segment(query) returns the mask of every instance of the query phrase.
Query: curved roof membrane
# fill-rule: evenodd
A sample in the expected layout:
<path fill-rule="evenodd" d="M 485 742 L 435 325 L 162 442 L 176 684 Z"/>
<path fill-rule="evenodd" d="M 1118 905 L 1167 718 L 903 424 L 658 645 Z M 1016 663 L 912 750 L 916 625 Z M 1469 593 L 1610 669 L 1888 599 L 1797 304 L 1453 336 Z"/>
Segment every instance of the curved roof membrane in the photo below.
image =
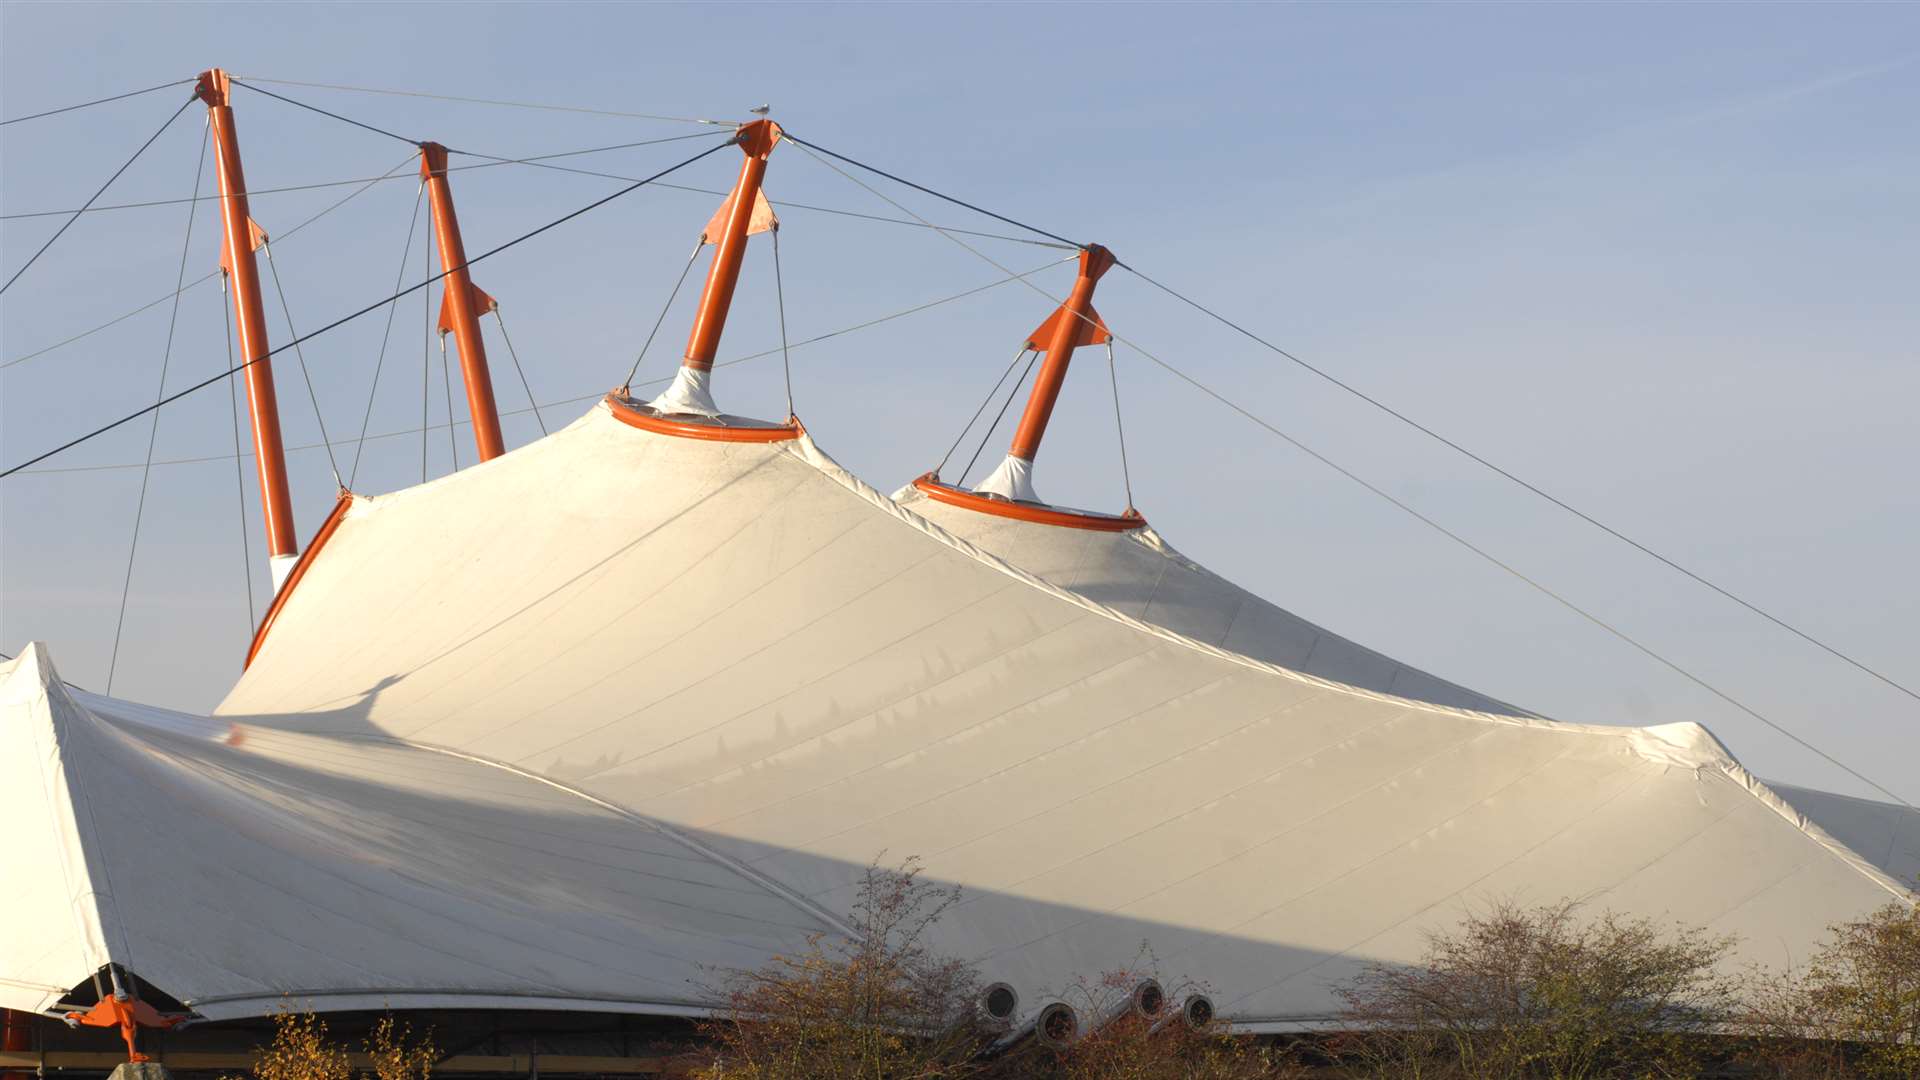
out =
<path fill-rule="evenodd" d="M 1120 612 L 1222 649 L 1351 686 L 1430 703 L 1513 716 L 1536 715 L 1417 670 L 1322 628 L 1239 587 L 1177 552 L 1148 525 L 1120 532 L 1054 526 L 974 510 L 930 498 L 910 484 L 892 496 L 901 505 L 963 539 L 1054 584 Z"/>
<path fill-rule="evenodd" d="M 210 1018 L 268 1014 L 290 994 L 323 1010 L 462 1005 L 687 1012 L 702 1006 L 714 964 L 760 963 L 833 926 L 802 901 L 654 822 L 511 769 L 362 734 L 286 732 L 139 706 L 73 690 L 59 681 L 41 645 L 0 668 L 0 789 L 8 795 L 10 833 L 29 849 L 9 854 L 38 873 L 8 873 L 8 918 L 0 921 L 0 1006 L 37 1011 L 50 1008 L 107 962 L 119 964 Z"/>
<path fill-rule="evenodd" d="M 1490 896 L 1544 902 L 1567 897 L 1741 935 L 1736 963 L 1802 958 L 1828 926 L 1907 893 L 1892 874 L 1829 834 L 1751 777 L 1697 724 L 1634 729 L 1557 724 L 1487 700 L 1324 634 L 1185 561 L 1144 535 L 975 534 L 998 557 L 954 533 L 969 523 L 890 500 L 840 469 L 804 435 L 777 443 L 685 439 L 620 423 L 610 401 L 550 438 L 421 487 L 352 502 L 284 602 L 244 676 L 217 712 L 244 743 L 152 734 L 101 699 L 73 705 L 97 743 L 163 740 L 169 768 L 230 806 L 224 828 L 270 834 L 275 843 L 187 845 L 176 854 L 245 876 L 256 851 L 313 859 L 316 878 L 404 875 L 410 889 L 474 890 L 523 952 L 449 922 L 447 952 L 409 977 L 500 993 L 531 971 L 545 992 L 654 1011 L 688 964 L 749 965 L 844 912 L 868 863 L 919 856 L 929 878 L 964 887 L 936 943 L 1013 986 L 1034 1009 L 1076 978 L 1132 962 L 1144 941 L 1170 975 L 1208 982 L 1222 1015 L 1253 1028 L 1311 1025 L 1334 1015 L 1333 987 L 1363 962 L 1413 960 L 1430 930 Z M 303 993 L 366 978 L 302 956 L 355 926 L 294 920 L 284 968 L 232 971 L 126 963 L 189 1005 L 281 979 Z M 367 787 L 485 854 L 491 874 L 456 876 L 451 858 L 408 867 L 405 820 L 359 818 Z M 544 842 L 513 843 L 527 825 L 508 793 L 542 805 L 543 834 L 601 844 L 583 881 Z M 92 847 L 83 835 L 74 846 L 128 882 L 168 873 L 168 855 Z M 719 904 L 639 883 L 661 865 L 691 866 Z M 1918 849 L 1912 821 L 1897 819 L 1889 851 Z M 165 875 L 139 894 L 170 893 Z"/>

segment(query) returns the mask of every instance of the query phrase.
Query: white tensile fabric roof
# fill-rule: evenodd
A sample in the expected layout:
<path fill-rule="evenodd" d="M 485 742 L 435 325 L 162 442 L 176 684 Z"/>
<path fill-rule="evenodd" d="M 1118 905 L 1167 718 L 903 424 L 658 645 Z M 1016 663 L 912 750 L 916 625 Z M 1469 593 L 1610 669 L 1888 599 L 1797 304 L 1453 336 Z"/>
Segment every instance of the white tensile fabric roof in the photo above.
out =
<path fill-rule="evenodd" d="M 757 964 L 833 926 L 802 902 L 668 830 L 524 774 L 383 739 L 275 731 L 143 707 L 76 691 L 59 682 L 42 646 L 0 667 L 0 795 L 6 800 L 10 866 L 0 927 L 0 1006 L 36 1011 L 51 1007 L 101 966 L 116 962 L 212 1019 L 270 1013 L 290 994 L 320 1010 L 463 1005 L 686 1012 L 705 1004 L 712 965 Z"/>
<path fill-rule="evenodd" d="M 1802 959 L 1827 926 L 1907 893 L 1898 877 L 1920 861 L 1920 822 L 1874 803 L 1832 803 L 1859 852 L 1750 776 L 1697 724 L 1631 729 L 1554 724 L 1362 651 L 1180 559 L 1149 533 L 1093 534 L 890 500 L 838 468 L 809 441 L 715 442 L 636 430 L 603 404 L 563 431 L 496 460 L 394 495 L 355 500 L 295 587 L 210 731 L 241 733 L 241 745 L 165 732 L 132 706 L 75 695 L 16 669 L 0 693 L 48 704 L 8 707 L 6 737 L 37 748 L 7 792 L 73 817 L 75 775 L 157 774 L 184 791 L 168 827 L 143 846 L 69 828 L 44 863 L 84 861 L 148 896 L 219 897 L 186 874 L 294 875 L 315 890 L 363 888 L 399 906 L 361 923 L 265 911 L 228 965 L 170 946 L 173 923 L 126 922 L 127 900 L 76 886 L 35 900 L 43 924 L 62 903 L 94 915 L 73 960 L 0 975 L 0 1003 L 17 1006 L 111 958 L 199 1010 L 284 992 L 363 997 L 394 981 L 455 1000 L 518 993 L 649 1012 L 698 1004 L 687 971 L 751 964 L 831 924 L 870 861 L 920 857 L 930 879 L 964 887 L 936 943 L 1017 987 L 1027 1013 L 1075 978 L 1132 963 L 1146 943 L 1167 975 L 1207 982 L 1223 1015 L 1256 1029 L 1314 1024 L 1335 1012 L 1332 986 L 1365 961 L 1414 959 L 1426 931 L 1492 896 L 1543 902 L 1569 897 L 1741 935 L 1740 963 Z M 436 926 L 438 953 L 361 969 L 332 961 L 356 934 L 419 941 L 403 912 L 441 893 L 498 919 Z M 541 841 L 516 841 L 520 812 L 541 818 Z M 412 858 L 439 843 L 485 855 Z M 664 866 L 700 871 L 663 894 Z M 198 842 L 200 828 L 255 840 Z"/>
<path fill-rule="evenodd" d="M 1430 703 L 1513 716 L 1536 715 L 1437 678 L 1324 629 L 1236 585 L 1179 554 L 1148 526 L 1113 532 L 1048 525 L 937 502 L 909 484 L 893 494 L 893 500 L 958 537 L 1045 580 L 1131 616 L 1225 650 L 1346 685 Z"/>

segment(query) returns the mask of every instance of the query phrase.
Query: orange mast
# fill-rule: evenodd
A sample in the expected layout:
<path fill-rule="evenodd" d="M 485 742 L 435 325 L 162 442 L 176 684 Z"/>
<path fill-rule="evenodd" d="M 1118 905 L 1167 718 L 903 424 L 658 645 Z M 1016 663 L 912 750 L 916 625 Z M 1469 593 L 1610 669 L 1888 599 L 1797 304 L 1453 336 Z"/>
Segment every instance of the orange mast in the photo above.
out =
<path fill-rule="evenodd" d="M 781 136 L 781 128 L 772 120 L 762 119 L 741 126 L 735 139 L 745 155 L 735 187 L 702 239 L 717 245 L 681 367 L 674 384 L 652 404 L 662 412 L 716 413 L 707 385 L 737 284 L 749 234 L 777 226 L 760 191 L 768 159 Z"/>
<path fill-rule="evenodd" d="M 1046 354 L 1005 460 L 973 490 L 981 493 L 1019 502 L 1042 503 L 1032 484 L 1032 466 L 1064 382 L 1073 351 L 1080 345 L 1108 343 L 1112 338 L 1091 303 L 1097 280 L 1117 262 L 1109 250 L 1099 245 L 1088 245 L 1079 252 L 1079 274 L 1067 300 L 1026 339 L 1025 348 Z"/>
<path fill-rule="evenodd" d="M 267 536 L 271 576 L 276 590 L 296 559 L 297 544 L 280 426 L 260 280 L 254 252 L 264 235 L 251 220 L 230 94 L 230 78 L 225 71 L 215 68 L 200 74 L 196 94 L 208 104 L 211 134 L 215 148 L 224 238 L 221 262 L 229 277 L 241 354 L 244 359 L 252 433 Z"/>
<path fill-rule="evenodd" d="M 443 338 L 450 330 L 455 336 L 479 459 L 485 462 L 505 452 L 479 321 L 480 312 L 493 309 L 494 300 L 471 283 L 447 174 L 447 149 L 439 143 L 422 143 L 421 174 L 427 185 L 442 268 L 446 273 L 438 330 Z"/>

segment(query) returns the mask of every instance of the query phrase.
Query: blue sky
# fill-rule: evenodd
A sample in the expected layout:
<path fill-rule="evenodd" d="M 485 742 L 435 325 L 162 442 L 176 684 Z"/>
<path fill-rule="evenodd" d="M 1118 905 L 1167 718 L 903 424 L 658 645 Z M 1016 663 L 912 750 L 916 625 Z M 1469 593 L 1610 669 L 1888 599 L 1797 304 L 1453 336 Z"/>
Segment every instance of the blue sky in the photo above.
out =
<path fill-rule="evenodd" d="M 1920 7 L 1870 4 L 1522 5 L 10 5 L 0 8 L 0 114 L 10 117 L 226 66 L 240 75 L 731 120 L 764 101 L 794 133 L 1074 238 L 1090 240 L 1911 686 L 1920 683 L 1920 579 L 1914 571 L 1920 272 Z M 1119 365 L 1137 503 L 1175 546 L 1292 610 L 1443 676 L 1566 720 L 1601 723 L 1705 722 L 1760 774 L 1859 793 L 1850 779 L 1123 348 Z M 1116 330 L 1917 802 L 1920 706 L 1702 590 L 1118 271 L 1103 282 L 1098 306 Z M 238 509 L 224 386 L 164 410 L 154 447 L 151 473 L 113 692 L 178 707 L 208 708 L 235 676 L 265 583 L 254 494 Z M 11 464 L 154 399 L 170 310 L 165 304 L 60 350 L 12 361 L 172 291 L 188 212 L 170 205 L 88 214 L 0 302 L 0 460 Z M 827 451 L 885 490 L 933 465 L 1048 302 L 1015 283 L 793 353 L 798 410 Z M 618 384 L 717 199 L 643 189 L 481 266 L 475 279 L 499 299 L 536 399 L 561 403 Z M 70 680 L 104 685 L 142 474 L 142 422 L 51 462 L 0 483 L 0 650 L 44 638 Z M 781 247 L 792 337 L 812 337 L 997 280 L 1001 271 L 927 230 L 789 210 Z M 330 437 L 399 433 L 366 443 L 355 487 L 373 493 L 419 481 L 423 376 L 428 424 L 443 425 L 447 406 L 417 297 L 399 307 L 383 362 L 381 316 L 364 318 L 303 347 Z M 274 90 L 418 138 L 508 157 L 698 132 L 689 124 L 280 86 Z M 77 207 L 177 105 L 184 88 L 0 129 L 0 214 Z M 295 327 L 308 330 L 391 291 L 414 202 L 414 182 L 380 184 L 276 249 Z M 407 159 L 406 146 L 243 90 L 235 103 L 252 187 L 378 176 Z M 1058 502 L 1117 509 L 1122 498 L 1103 364 L 1078 364 L 1039 467 L 1040 490 Z M 613 190 L 610 180 L 504 166 L 455 177 L 469 251 L 483 250 Z M 175 199 L 191 192 L 203 113 L 193 108 L 101 200 Z M 218 284 L 183 295 L 166 385 L 176 389 L 226 367 Z M 886 215 L 894 211 L 790 146 L 775 152 L 767 184 L 773 197 Z M 721 355 L 778 344 L 767 251 L 755 245 Z M 762 416 L 784 409 L 777 361 L 722 371 L 722 402 Z M 299 532 L 310 535 L 333 499 L 325 454 L 292 453 Z M 281 233 L 353 188 L 258 196 L 255 218 Z M 580 167 L 643 176 L 690 154 L 693 141 L 572 159 Z M 276 362 L 289 444 L 318 442 L 314 411 L 289 356 Z M 62 219 L 0 221 L 0 268 L 11 274 Z M 189 281 L 214 267 L 217 222 L 203 203 L 187 251 Z M 684 338 L 690 288 L 640 375 L 667 375 Z M 1058 254 L 1022 243 L 978 241 L 995 261 L 1029 271 Z M 1003 231 L 962 211 L 891 190 L 934 221 Z M 525 406 L 497 336 L 491 345 L 503 408 Z M 719 155 L 684 174 L 695 186 L 726 187 L 735 164 Z M 435 426 L 423 446 L 428 473 L 450 468 L 447 432 Z M 510 443 L 539 435 L 526 415 L 508 418 Z M 1059 266 L 1034 280 L 1057 295 L 1070 281 Z M 588 407 L 583 401 L 545 410 L 557 425 Z"/>

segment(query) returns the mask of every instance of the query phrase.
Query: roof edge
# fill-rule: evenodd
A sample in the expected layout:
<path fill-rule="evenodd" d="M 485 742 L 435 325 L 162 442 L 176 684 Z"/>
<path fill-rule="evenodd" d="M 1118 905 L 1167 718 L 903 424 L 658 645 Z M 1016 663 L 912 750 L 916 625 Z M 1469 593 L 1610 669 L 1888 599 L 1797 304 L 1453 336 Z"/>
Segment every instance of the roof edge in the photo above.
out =
<path fill-rule="evenodd" d="M 715 1014 L 718 1007 L 644 999 L 570 997 L 559 994 L 503 993 L 459 989 L 395 990 L 365 988 L 348 991 L 290 990 L 204 998 L 184 1003 L 206 1022 L 269 1016 L 288 1007 L 289 1003 L 318 1013 L 410 1009 L 486 1009 L 616 1013 L 704 1018 Z"/>

